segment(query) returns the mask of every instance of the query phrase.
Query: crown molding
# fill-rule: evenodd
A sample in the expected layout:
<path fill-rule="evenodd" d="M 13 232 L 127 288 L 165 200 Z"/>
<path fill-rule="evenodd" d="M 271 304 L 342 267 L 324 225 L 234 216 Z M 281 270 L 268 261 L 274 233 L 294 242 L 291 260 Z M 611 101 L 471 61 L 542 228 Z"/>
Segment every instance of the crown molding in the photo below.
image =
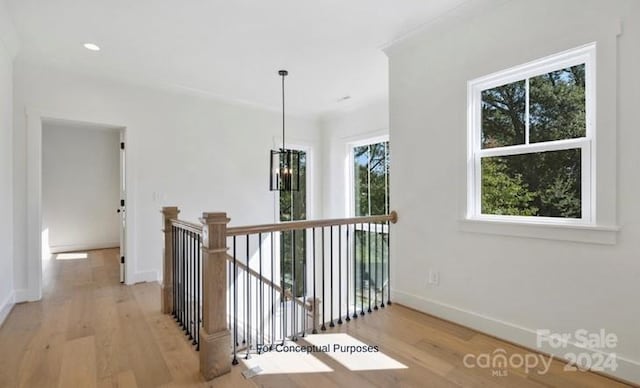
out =
<path fill-rule="evenodd" d="M 450 22 L 452 19 L 457 20 L 464 20 L 473 18 L 476 15 L 484 11 L 493 9 L 513 0 L 465 0 L 450 10 L 433 19 L 380 46 L 379 49 L 389 56 L 395 48 L 400 46 L 417 38 L 424 36 L 446 23 Z"/>

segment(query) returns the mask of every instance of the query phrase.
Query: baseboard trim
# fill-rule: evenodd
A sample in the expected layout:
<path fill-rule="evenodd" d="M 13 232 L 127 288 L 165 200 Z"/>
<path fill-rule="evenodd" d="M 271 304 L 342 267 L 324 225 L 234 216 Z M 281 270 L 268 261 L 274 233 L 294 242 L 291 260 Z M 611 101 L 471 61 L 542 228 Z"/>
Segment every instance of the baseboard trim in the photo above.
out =
<path fill-rule="evenodd" d="M 569 341 L 564 349 L 556 349 L 549 346 L 537 347 L 537 330 L 497 319 L 471 311 L 401 291 L 392 290 L 393 300 L 408 307 L 470 328 L 489 335 L 530 349 L 534 351 L 549 354 L 560 360 L 566 360 L 565 354 L 585 352 L 585 349 L 579 346 L 573 341 Z M 599 373 L 608 376 L 637 384 L 640 384 L 640 362 L 625 357 L 616 353 L 616 360 L 618 364 L 616 371 L 609 371 L 605 374 Z M 600 353 L 606 356 L 610 353 L 594 349 L 589 349 L 588 352 Z"/>
<path fill-rule="evenodd" d="M 58 253 L 79 251 L 84 250 L 93 250 L 102 249 L 117 248 L 120 246 L 120 242 L 107 242 L 103 243 L 98 243 L 78 244 L 62 245 L 50 246 L 49 249 L 50 253 L 54 254 Z"/>
<path fill-rule="evenodd" d="M 158 271 L 152 270 L 150 271 L 144 271 L 135 273 L 131 280 L 128 284 L 132 284 L 146 282 L 157 282 L 159 279 L 159 275 Z"/>
<path fill-rule="evenodd" d="M 0 326 L 1 328 L 3 324 L 13 308 L 15 304 L 15 291 L 11 291 L 9 295 L 7 297 L 0 305 Z"/>
<path fill-rule="evenodd" d="M 35 297 L 35 293 L 28 289 L 18 289 L 14 291 L 14 303 L 19 303 L 36 301 L 40 299 Z"/>

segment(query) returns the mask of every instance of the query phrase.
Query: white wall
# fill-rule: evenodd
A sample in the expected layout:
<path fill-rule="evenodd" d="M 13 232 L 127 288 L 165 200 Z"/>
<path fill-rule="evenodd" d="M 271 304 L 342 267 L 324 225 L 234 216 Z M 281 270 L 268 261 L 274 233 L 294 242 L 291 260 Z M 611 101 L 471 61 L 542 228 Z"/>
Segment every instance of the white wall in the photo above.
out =
<path fill-rule="evenodd" d="M 640 236 L 640 184 L 637 168 L 640 163 L 637 105 L 640 101 L 640 2 L 629 0 L 544 0 L 536 1 L 515 0 L 486 2 L 493 8 L 477 13 L 463 9 L 388 49 L 390 61 L 390 117 L 392 153 L 391 176 L 391 203 L 400 215 L 393 240 L 393 284 L 396 301 L 536 349 L 535 329 L 549 329 L 554 332 L 572 333 L 581 328 L 593 331 L 603 328 L 618 335 L 618 369 L 611 374 L 640 383 L 640 248 L 637 241 Z M 598 199 L 605 208 L 612 203 L 613 215 L 606 221 L 616 221 L 621 228 L 615 245 L 603 245 L 465 232 L 460 221 L 465 217 L 467 84 L 469 80 L 596 40 L 598 47 L 598 139 L 614 139 L 598 143 L 598 179 L 611 185 L 599 188 Z M 428 269 L 440 271 L 440 286 L 426 287 Z M 608 167 L 607 160 L 612 160 L 613 174 L 599 174 Z M 565 351 L 548 348 L 541 349 L 563 357 Z M 622 20 L 622 34 L 615 40 Z"/>
<path fill-rule="evenodd" d="M 388 99 L 387 98 L 345 111 L 336 112 L 330 115 L 323 117 L 320 124 L 322 129 L 324 144 L 324 158 L 326 162 L 323 171 L 324 180 L 323 194 L 323 218 L 336 218 L 349 216 L 347 192 L 350 165 L 348 165 L 349 151 L 349 144 L 366 139 L 388 135 L 389 121 Z"/>
<path fill-rule="evenodd" d="M 13 150 L 12 146 L 13 130 L 13 61 L 17 43 L 11 22 L 6 11 L 4 2 L 0 0 L 0 214 L 4 218 L 0 226 L 0 324 L 3 322 L 13 303 L 13 280 L 12 276 L 13 268 L 13 209 L 12 205 L 13 197 Z"/>
<path fill-rule="evenodd" d="M 26 231 L 27 227 L 26 180 L 27 165 L 25 151 L 27 146 L 25 110 L 49 117 L 115 125 L 126 127 L 128 203 L 127 266 L 129 283 L 157 279 L 161 268 L 161 207 L 176 205 L 183 210 L 179 218 L 196 222 L 203 211 L 227 211 L 233 225 L 274 221 L 274 193 L 269 191 L 269 152 L 281 127 L 280 113 L 203 97 L 121 83 L 37 65 L 19 62 L 15 74 L 15 195 L 16 199 L 14 228 L 16 232 L 15 261 L 15 288 L 28 287 Z M 316 121 L 290 117 L 287 124 L 289 138 L 320 146 Z M 279 93 L 278 77 L 274 76 L 274 93 Z M 322 164 L 318 151 L 317 165 Z M 321 188 L 318 180 L 313 187 Z"/>
<path fill-rule="evenodd" d="M 120 202 L 120 135 L 118 130 L 98 129 L 75 124 L 45 123 L 43 127 L 42 140 L 43 165 L 42 170 L 42 228 L 47 231 L 49 249 L 51 253 L 87 249 L 94 249 L 119 246 L 119 223 L 120 217 L 116 212 Z"/>

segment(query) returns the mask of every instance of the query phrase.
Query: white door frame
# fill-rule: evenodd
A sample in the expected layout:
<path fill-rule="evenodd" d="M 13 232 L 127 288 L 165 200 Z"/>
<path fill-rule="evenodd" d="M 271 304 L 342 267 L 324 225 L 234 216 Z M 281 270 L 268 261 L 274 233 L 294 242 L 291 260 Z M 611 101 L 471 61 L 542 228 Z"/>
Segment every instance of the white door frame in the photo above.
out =
<path fill-rule="evenodd" d="M 42 142 L 43 120 L 63 120 L 103 125 L 126 132 L 126 125 L 108 124 L 110 120 L 106 120 L 102 117 L 79 117 L 73 114 L 65 114 L 53 112 L 44 112 L 27 108 L 25 112 L 26 124 L 26 138 L 27 158 L 26 162 L 27 176 L 27 197 L 26 201 L 27 223 L 27 244 L 26 248 L 27 260 L 27 288 L 24 294 L 20 296 L 20 301 L 35 301 L 42 299 L 42 152 Z M 132 275 L 134 266 L 131 244 L 127 244 L 126 276 L 125 281 L 128 285 L 133 279 Z M 132 228 L 131 221 L 132 217 L 131 204 L 127 202 L 129 213 L 127 220 L 127 240 L 131 242 Z M 131 173 L 131 163 L 128 164 L 126 180 L 129 192 L 133 192 Z"/>

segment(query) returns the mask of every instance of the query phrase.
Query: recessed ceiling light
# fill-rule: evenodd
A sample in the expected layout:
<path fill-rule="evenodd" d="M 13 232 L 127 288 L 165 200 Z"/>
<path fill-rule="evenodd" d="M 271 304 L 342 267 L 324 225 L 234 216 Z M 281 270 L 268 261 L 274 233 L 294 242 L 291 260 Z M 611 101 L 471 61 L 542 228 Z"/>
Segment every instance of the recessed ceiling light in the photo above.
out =
<path fill-rule="evenodd" d="M 87 49 L 93 51 L 100 51 L 100 47 L 97 45 L 93 43 L 85 43 L 84 46 Z"/>

